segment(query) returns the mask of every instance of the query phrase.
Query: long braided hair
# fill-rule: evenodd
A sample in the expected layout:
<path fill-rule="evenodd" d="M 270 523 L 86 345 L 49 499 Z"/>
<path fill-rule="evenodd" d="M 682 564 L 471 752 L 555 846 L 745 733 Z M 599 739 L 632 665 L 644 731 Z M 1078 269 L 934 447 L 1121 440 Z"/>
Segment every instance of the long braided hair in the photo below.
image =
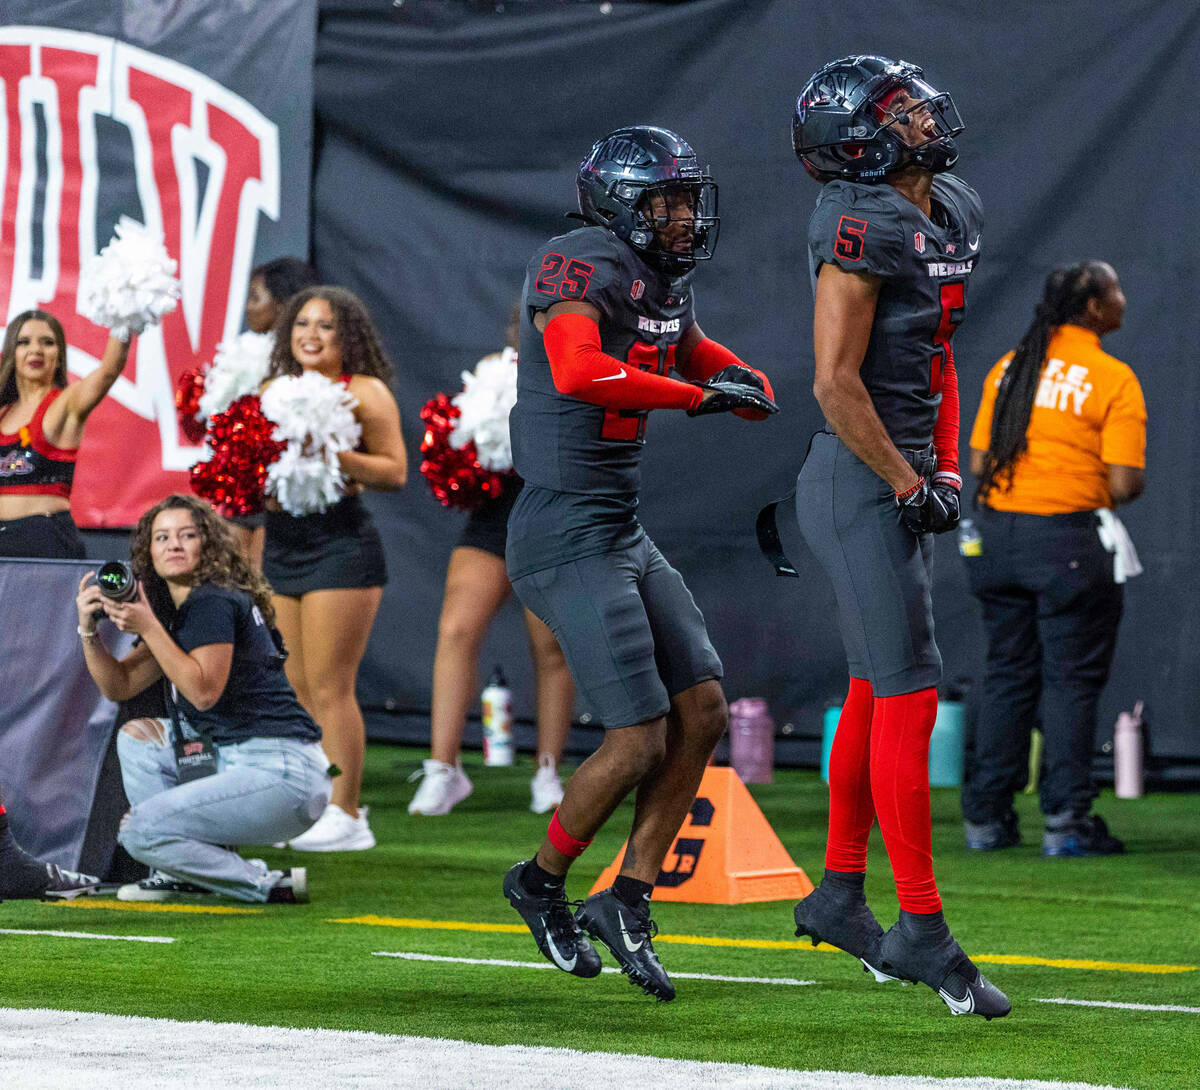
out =
<path fill-rule="evenodd" d="M 1109 266 L 1100 261 L 1090 260 L 1069 266 L 1055 268 L 1046 279 L 1041 300 L 1037 306 L 1034 319 L 1019 343 L 1001 379 L 995 401 L 988 449 L 974 499 L 975 505 L 984 504 L 993 489 L 1007 490 L 1010 486 L 1016 463 L 1027 448 L 1027 430 L 1040 382 L 1049 341 L 1057 327 L 1082 316 L 1090 299 L 1102 296 L 1109 285 L 1112 274 Z"/>

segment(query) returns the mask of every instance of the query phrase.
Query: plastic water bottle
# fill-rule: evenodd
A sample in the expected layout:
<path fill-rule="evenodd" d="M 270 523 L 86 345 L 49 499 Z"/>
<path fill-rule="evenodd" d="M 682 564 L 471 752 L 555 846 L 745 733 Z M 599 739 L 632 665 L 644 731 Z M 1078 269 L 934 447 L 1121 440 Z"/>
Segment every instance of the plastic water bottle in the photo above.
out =
<path fill-rule="evenodd" d="M 482 711 L 484 763 L 488 766 L 511 766 L 514 759 L 512 697 L 501 668 L 496 665 L 481 695 Z"/>
<path fill-rule="evenodd" d="M 769 713 L 766 700 L 760 698 L 741 698 L 730 705 L 730 748 L 731 764 L 744 783 L 773 783 L 773 766 L 775 725 Z"/>
<path fill-rule="evenodd" d="M 1144 791 L 1142 700 L 1138 701 L 1132 712 L 1121 712 L 1117 718 L 1114 731 L 1114 779 L 1115 793 L 1118 798 L 1140 798 Z"/>
<path fill-rule="evenodd" d="M 981 556 L 983 548 L 982 536 L 973 518 L 962 518 L 958 527 L 958 547 L 961 555 L 968 558 Z"/>

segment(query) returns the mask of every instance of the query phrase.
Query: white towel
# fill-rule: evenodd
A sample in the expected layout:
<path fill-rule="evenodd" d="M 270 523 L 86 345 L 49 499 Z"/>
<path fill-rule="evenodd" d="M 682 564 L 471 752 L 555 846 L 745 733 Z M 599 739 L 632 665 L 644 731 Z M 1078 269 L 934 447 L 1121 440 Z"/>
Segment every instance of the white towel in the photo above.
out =
<path fill-rule="evenodd" d="M 1127 579 L 1142 574 L 1143 569 L 1132 541 L 1124 525 L 1112 510 L 1107 508 L 1096 511 L 1100 521 L 1098 532 L 1103 546 L 1114 555 L 1114 581 L 1119 584 L 1125 583 Z"/>

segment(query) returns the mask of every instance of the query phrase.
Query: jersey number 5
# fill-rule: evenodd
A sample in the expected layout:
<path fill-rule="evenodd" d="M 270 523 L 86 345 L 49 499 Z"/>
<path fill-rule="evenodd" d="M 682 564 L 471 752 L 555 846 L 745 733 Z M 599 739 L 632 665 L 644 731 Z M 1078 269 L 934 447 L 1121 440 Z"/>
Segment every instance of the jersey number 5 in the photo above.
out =
<path fill-rule="evenodd" d="M 643 440 L 648 410 L 615 409 L 610 408 L 605 411 L 600 437 L 607 440 L 639 442 Z M 675 345 L 667 347 L 665 365 L 661 366 L 660 351 L 655 345 L 639 341 L 632 344 L 627 354 L 626 362 L 637 369 L 663 375 L 674 363 Z"/>
<path fill-rule="evenodd" d="M 595 266 L 576 259 L 567 260 L 563 255 L 555 253 L 547 253 L 544 258 L 535 283 L 536 290 L 542 293 L 557 295 L 566 300 L 578 300 L 585 297 Z"/>
<path fill-rule="evenodd" d="M 930 393 L 935 394 L 940 393 L 942 386 L 942 372 L 947 359 L 954 360 L 950 342 L 953 334 L 962 317 L 965 306 L 965 285 L 962 281 L 941 284 L 939 294 L 941 313 L 938 329 L 934 336 L 934 349 L 931 359 L 930 382 Z"/>
<path fill-rule="evenodd" d="M 863 253 L 864 239 L 865 232 L 870 224 L 866 221 L 844 215 L 839 220 L 835 246 L 835 251 L 838 256 L 849 261 L 857 261 L 861 259 Z"/>

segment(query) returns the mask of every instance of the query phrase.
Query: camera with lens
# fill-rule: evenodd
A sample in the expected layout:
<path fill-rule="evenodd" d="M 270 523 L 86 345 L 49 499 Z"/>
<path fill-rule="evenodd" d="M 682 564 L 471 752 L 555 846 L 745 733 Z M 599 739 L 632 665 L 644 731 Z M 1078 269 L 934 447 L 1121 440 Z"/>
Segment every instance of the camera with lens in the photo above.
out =
<path fill-rule="evenodd" d="M 120 602 L 128 602 L 137 599 L 138 582 L 129 564 L 123 561 L 110 561 L 102 565 L 97 572 L 96 582 L 103 597 L 111 601 Z"/>

